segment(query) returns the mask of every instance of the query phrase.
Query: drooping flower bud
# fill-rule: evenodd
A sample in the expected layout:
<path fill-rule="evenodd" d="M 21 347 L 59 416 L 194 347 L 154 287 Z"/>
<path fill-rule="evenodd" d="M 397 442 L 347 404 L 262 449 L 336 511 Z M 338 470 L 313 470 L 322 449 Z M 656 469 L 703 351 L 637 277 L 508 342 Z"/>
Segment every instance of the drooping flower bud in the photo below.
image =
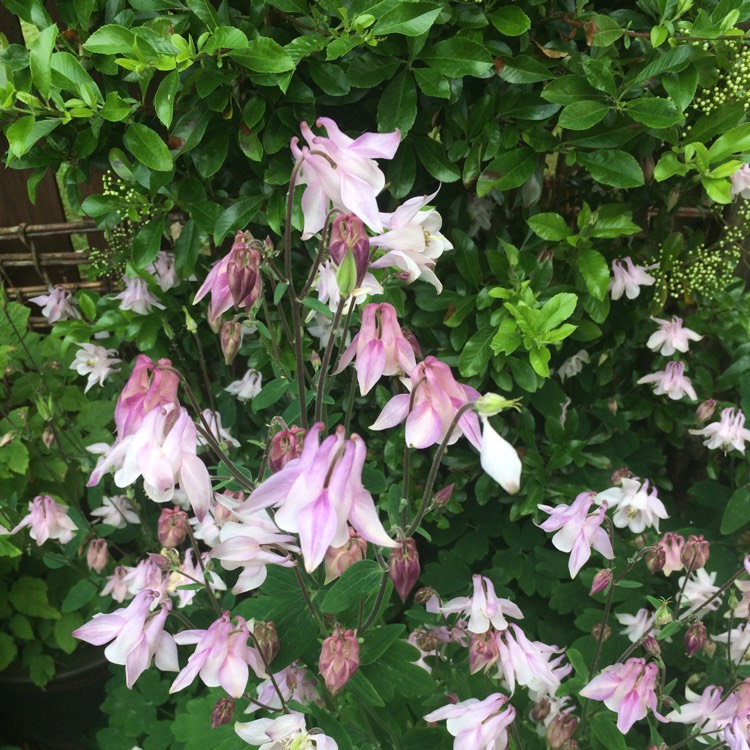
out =
<path fill-rule="evenodd" d="M 415 643 L 418 648 L 425 652 L 432 652 L 436 650 L 440 641 L 439 640 L 435 632 L 428 630 L 417 630 L 415 633 Z"/>
<path fill-rule="evenodd" d="M 574 738 L 570 738 L 564 741 L 561 747 L 561 750 L 579 750 L 579 743 Z"/>
<path fill-rule="evenodd" d="M 687 571 L 693 571 L 704 567 L 709 559 L 710 549 L 710 543 L 701 535 L 690 535 L 683 548 L 681 554 L 681 561 Z"/>
<path fill-rule="evenodd" d="M 398 547 L 393 548 L 389 557 L 389 565 L 390 577 L 400 598 L 405 601 L 408 595 L 415 586 L 421 572 L 420 562 L 415 540 L 411 537 L 402 541 Z"/>
<path fill-rule="evenodd" d="M 239 351 L 242 341 L 242 326 L 239 322 L 231 321 L 226 321 L 222 326 L 220 333 L 220 343 L 226 366 L 231 365 Z"/>
<path fill-rule="evenodd" d="M 282 430 L 275 434 L 272 439 L 268 459 L 268 463 L 270 468 L 273 473 L 280 471 L 288 462 L 300 456 L 302 452 L 306 430 L 300 427 L 292 425 L 291 427 Z"/>
<path fill-rule="evenodd" d="M 421 347 L 417 339 L 415 334 L 410 330 L 404 327 L 401 327 L 401 334 L 405 340 L 409 343 L 412 348 L 414 352 L 415 357 L 421 359 L 423 358 Z"/>
<path fill-rule="evenodd" d="M 324 640 L 318 664 L 320 673 L 329 691 L 334 695 L 345 685 L 357 671 L 359 664 L 359 645 L 353 630 L 343 631 L 338 625 L 333 634 Z"/>
<path fill-rule="evenodd" d="M 612 632 L 612 628 L 608 625 L 604 626 L 603 623 L 596 623 L 592 628 L 591 634 L 594 639 L 598 640 L 601 634 L 602 642 L 606 641 L 611 636 Z M 602 633 L 603 628 L 603 635 Z"/>
<path fill-rule="evenodd" d="M 614 486 L 619 486 L 623 478 L 632 478 L 632 472 L 626 467 L 620 467 L 614 471 L 611 475 L 610 479 L 610 483 Z"/>
<path fill-rule="evenodd" d="M 270 622 L 256 621 L 254 625 L 253 632 L 257 642 L 257 646 L 263 657 L 265 664 L 270 664 L 278 653 L 280 648 L 280 644 L 274 622 Z"/>
<path fill-rule="evenodd" d="M 159 542 L 166 548 L 173 548 L 179 546 L 183 542 L 186 537 L 189 523 L 187 514 L 179 508 L 163 508 L 157 523 L 157 531 Z"/>
<path fill-rule="evenodd" d="M 368 269 L 370 260 L 370 247 L 364 224 L 359 218 L 352 214 L 339 214 L 333 222 L 329 247 L 331 258 L 338 268 L 336 277 L 340 292 L 344 296 L 348 296 L 352 290 L 360 286 Z"/>
<path fill-rule="evenodd" d="M 351 528 L 349 530 L 350 538 L 345 544 L 339 547 L 329 547 L 325 556 L 324 561 L 326 573 L 325 585 L 340 577 L 342 573 L 355 563 L 363 559 L 366 555 L 367 544 L 365 540 L 357 534 L 355 530 Z"/>
<path fill-rule="evenodd" d="M 260 291 L 260 254 L 254 245 L 255 241 L 250 232 L 238 232 L 229 255 L 226 272 L 227 283 L 235 306 L 239 308 L 244 307 L 249 310 L 258 298 Z"/>
<path fill-rule="evenodd" d="M 230 722 L 233 718 L 235 709 L 236 699 L 229 697 L 223 697 L 217 701 L 213 708 L 211 718 L 211 728 L 215 729 Z"/>
<path fill-rule="evenodd" d="M 470 667 L 470 673 L 474 674 L 483 669 L 488 669 L 499 660 L 499 651 L 496 640 L 493 633 L 489 632 L 482 634 L 478 634 L 470 633 L 469 661 Z"/>
<path fill-rule="evenodd" d="M 446 506 L 450 501 L 454 488 L 454 482 L 437 491 L 433 497 L 432 504 L 434 508 L 441 508 Z"/>
<path fill-rule="evenodd" d="M 609 411 L 613 415 L 617 413 L 618 409 L 618 404 L 616 399 L 610 398 L 607 403 L 607 407 Z"/>
<path fill-rule="evenodd" d="M 55 440 L 55 432 L 53 428 L 48 424 L 44 429 L 42 436 L 42 440 L 44 444 L 47 448 L 51 447 Z"/>
<path fill-rule="evenodd" d="M 437 596 L 437 592 L 433 588 L 429 587 L 422 587 L 415 592 L 414 601 L 417 604 L 423 605 L 427 603 L 431 598 Z"/>
<path fill-rule="evenodd" d="M 89 569 L 99 573 L 105 568 L 109 559 L 108 546 L 106 539 L 97 538 L 92 540 L 88 547 L 86 556 Z"/>
<path fill-rule="evenodd" d="M 559 750 L 564 747 L 564 743 L 571 738 L 577 727 L 577 721 L 576 717 L 568 713 L 560 713 L 550 722 L 547 728 L 546 737 L 547 746 L 552 750 Z"/>
<path fill-rule="evenodd" d="M 709 421 L 712 417 L 716 409 L 717 403 L 715 399 L 710 399 L 703 402 L 697 407 L 695 415 L 696 423 L 703 424 Z"/>
<path fill-rule="evenodd" d="M 613 580 L 613 575 L 611 569 L 606 568 L 598 571 L 593 580 L 590 592 L 590 596 L 593 596 L 606 590 Z"/>
<path fill-rule="evenodd" d="M 530 712 L 530 718 L 536 722 L 541 722 L 545 720 L 550 713 L 551 707 L 549 700 L 545 698 L 537 702 L 532 708 Z"/>
<path fill-rule="evenodd" d="M 666 562 L 666 551 L 661 545 L 657 545 L 647 550 L 644 556 L 644 560 L 647 568 L 652 574 L 656 574 L 664 569 Z"/>
<path fill-rule="evenodd" d="M 661 648 L 659 643 L 656 638 L 652 635 L 647 635 L 644 639 L 642 645 L 645 651 L 651 656 L 655 658 L 660 656 L 661 652 Z"/>
<path fill-rule="evenodd" d="M 701 620 L 696 620 L 687 629 L 684 639 L 685 647 L 687 656 L 691 657 L 698 653 L 705 646 L 707 638 L 707 632 L 704 624 Z"/>

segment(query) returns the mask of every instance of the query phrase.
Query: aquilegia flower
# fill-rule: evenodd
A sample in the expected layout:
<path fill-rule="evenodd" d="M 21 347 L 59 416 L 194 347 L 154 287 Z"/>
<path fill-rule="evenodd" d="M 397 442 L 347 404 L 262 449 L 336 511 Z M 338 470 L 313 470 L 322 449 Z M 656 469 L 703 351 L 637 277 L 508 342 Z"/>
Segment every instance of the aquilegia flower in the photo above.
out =
<path fill-rule="evenodd" d="M 301 202 L 304 219 L 303 239 L 308 239 L 323 228 L 330 205 L 343 211 L 355 214 L 374 232 L 383 232 L 383 226 L 378 210 L 376 197 L 385 185 L 385 178 L 374 158 L 392 159 L 400 142 L 399 130 L 385 134 L 365 133 L 353 140 L 342 132 L 331 118 L 321 117 L 316 121 L 316 125 L 325 129 L 328 137 L 316 136 L 305 121 L 300 124 L 300 129 L 308 145 L 299 148 L 297 136 L 291 140 L 291 150 L 295 159 L 303 159 L 298 179 L 299 184 L 306 185 Z"/>
<path fill-rule="evenodd" d="M 590 358 L 589 353 L 582 349 L 564 361 L 557 370 L 557 373 L 563 383 L 568 377 L 573 377 L 581 372 L 585 363 L 590 363 Z"/>
<path fill-rule="evenodd" d="M 244 741 L 252 745 L 259 746 L 259 750 L 338 750 L 338 745 L 334 740 L 316 729 L 310 732 L 306 729 L 305 716 L 301 713 L 294 711 L 290 711 L 274 719 L 264 718 L 245 723 L 235 723 L 235 731 Z"/>
<path fill-rule="evenodd" d="M 101 387 L 109 375 L 114 372 L 119 372 L 112 366 L 123 360 L 112 356 L 118 352 L 114 349 L 109 349 L 89 343 L 81 343 L 75 359 L 70 365 L 70 369 L 76 370 L 79 375 L 88 375 L 88 380 L 84 393 L 88 392 L 91 387 L 97 382 Z"/>
<path fill-rule="evenodd" d="M 482 416 L 482 446 L 480 450 L 480 462 L 484 471 L 488 474 L 510 494 L 514 494 L 519 491 L 522 466 L 520 458 L 514 447 L 494 430 L 486 416 Z"/>
<path fill-rule="evenodd" d="M 639 296 L 641 286 L 650 286 L 655 284 L 656 279 L 647 272 L 645 267 L 635 265 L 629 256 L 624 258 L 613 260 L 612 265 L 613 277 L 610 282 L 609 289 L 612 300 L 619 300 L 625 294 L 628 299 L 634 299 Z"/>
<path fill-rule="evenodd" d="M 732 408 L 722 410 L 720 421 L 712 423 L 701 429 L 695 430 L 689 430 L 690 434 L 705 436 L 704 445 L 710 449 L 721 448 L 725 453 L 734 448 L 744 454 L 746 441 L 750 440 L 750 430 L 745 429 L 745 415 L 740 409 Z"/>
<path fill-rule="evenodd" d="M 71 292 L 58 286 L 49 289 L 49 294 L 37 296 L 28 300 L 43 308 L 42 313 L 52 325 L 61 320 L 76 319 L 80 318 L 80 315 L 73 305 L 73 298 Z"/>
<path fill-rule="evenodd" d="M 608 489 L 596 496 L 596 503 L 606 501 L 609 507 L 616 508 L 613 518 L 614 525 L 619 528 L 627 527 L 634 533 L 640 533 L 647 528 L 652 527 L 659 531 L 659 520 L 669 518 L 665 508 L 658 496 L 656 488 L 652 487 L 649 493 L 649 479 L 642 484 L 638 478 L 626 478 L 621 479 L 621 486 Z"/>
<path fill-rule="evenodd" d="M 128 523 L 136 524 L 140 524 L 140 518 L 126 497 L 121 495 L 108 497 L 107 495 L 103 497 L 101 506 L 91 511 L 91 515 L 102 519 L 100 523 L 112 526 L 116 528 L 125 528 Z"/>
<path fill-rule="evenodd" d="M 234 381 L 227 386 L 224 390 L 232 395 L 236 396 L 239 401 L 244 402 L 251 401 L 260 391 L 262 387 L 262 377 L 261 373 L 251 367 L 240 380 Z"/>
<path fill-rule="evenodd" d="M 78 527 L 68 515 L 68 507 L 58 503 L 49 495 L 37 496 L 28 504 L 29 513 L 12 529 L 11 533 L 15 533 L 25 527 L 30 526 L 30 537 L 40 546 L 50 539 L 56 539 L 65 544 L 71 541 Z"/>
<path fill-rule="evenodd" d="M 683 326 L 683 319 L 674 315 L 670 321 L 656 318 L 651 319 L 660 325 L 659 329 L 651 335 L 647 342 L 647 347 L 653 351 L 669 357 L 677 351 L 684 353 L 688 351 L 690 341 L 700 341 L 703 337 L 692 330 Z"/>
<path fill-rule="evenodd" d="M 744 198 L 750 198 L 750 164 L 745 164 L 731 175 L 731 195 L 734 197 L 739 194 Z"/>
<path fill-rule="evenodd" d="M 667 363 L 665 370 L 650 374 L 639 379 L 636 383 L 641 384 L 654 383 L 653 391 L 655 395 L 667 394 L 670 399 L 679 400 L 686 395 L 692 400 L 697 400 L 697 396 L 690 380 L 684 374 L 685 366 L 683 362 L 672 361 Z"/>
<path fill-rule="evenodd" d="M 163 251 L 159 251 L 156 260 L 147 266 L 145 270 L 152 274 L 156 279 L 162 291 L 165 292 L 178 285 L 180 280 L 177 276 L 175 266 L 175 254 Z"/>
<path fill-rule="evenodd" d="M 444 615 L 456 613 L 461 613 L 470 617 L 467 628 L 471 633 L 480 634 L 486 633 L 492 627 L 499 632 L 508 628 L 507 616 L 517 619 L 523 619 L 523 614 L 516 604 L 507 599 L 497 597 L 492 580 L 476 573 L 473 577 L 473 597 L 458 597 L 450 600 L 434 610 Z"/>
<path fill-rule="evenodd" d="M 124 276 L 123 280 L 125 284 L 125 289 L 113 298 L 120 300 L 120 308 L 127 311 L 131 310 L 137 314 L 144 315 L 150 313 L 153 307 L 164 310 L 165 308 L 150 291 L 147 283 L 143 278 Z"/>

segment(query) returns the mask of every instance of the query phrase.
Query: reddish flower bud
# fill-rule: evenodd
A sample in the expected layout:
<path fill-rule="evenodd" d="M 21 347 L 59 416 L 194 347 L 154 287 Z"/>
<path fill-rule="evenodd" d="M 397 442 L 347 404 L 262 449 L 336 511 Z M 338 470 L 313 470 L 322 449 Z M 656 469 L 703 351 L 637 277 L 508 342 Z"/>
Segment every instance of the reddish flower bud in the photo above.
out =
<path fill-rule="evenodd" d="M 703 402 L 697 407 L 695 415 L 696 422 L 700 424 L 708 422 L 712 417 L 716 409 L 717 403 L 714 399 L 710 399 Z"/>
<path fill-rule="evenodd" d="M 590 592 L 590 596 L 593 596 L 606 590 L 613 580 L 613 575 L 611 569 L 606 568 L 598 571 L 593 580 Z"/>
<path fill-rule="evenodd" d="M 99 573 L 106 567 L 109 557 L 107 541 L 104 539 L 98 538 L 92 540 L 88 547 L 86 556 L 89 569 Z"/>
<path fill-rule="evenodd" d="M 681 554 L 681 561 L 685 568 L 688 572 L 699 569 L 704 567 L 709 558 L 710 550 L 710 543 L 701 535 L 690 535 L 683 548 Z"/>
<path fill-rule="evenodd" d="M 227 283 L 235 305 L 238 309 L 244 306 L 248 311 L 257 300 L 261 292 L 260 255 L 255 245 L 256 242 L 250 233 L 238 231 L 230 252 L 227 267 Z"/>
<path fill-rule="evenodd" d="M 349 541 L 340 547 L 329 547 L 327 551 L 324 559 L 326 574 L 325 583 L 327 584 L 341 576 L 341 574 L 355 563 L 365 558 L 367 545 L 366 541 L 355 532 L 351 527 L 349 530 L 350 537 Z"/>
<path fill-rule="evenodd" d="M 550 722 L 547 728 L 546 737 L 547 746 L 552 750 L 559 750 L 564 747 L 564 743 L 571 738 L 577 727 L 577 721 L 576 717 L 568 713 L 560 713 Z"/>
<path fill-rule="evenodd" d="M 235 698 L 225 697 L 217 701 L 213 708 L 211 718 L 211 728 L 215 729 L 230 722 L 233 718 L 236 702 Z"/>
<path fill-rule="evenodd" d="M 632 478 L 632 472 L 626 467 L 622 467 L 617 469 L 611 474 L 610 479 L 610 483 L 614 486 L 618 486 L 623 478 Z"/>
<path fill-rule="evenodd" d="M 664 569 L 666 562 L 666 551 L 660 544 L 651 548 L 645 553 L 644 558 L 646 566 L 652 574 L 656 574 Z"/>
<path fill-rule="evenodd" d="M 470 633 L 469 661 L 470 667 L 470 673 L 474 674 L 482 669 L 486 670 L 496 663 L 499 657 L 499 652 L 496 640 L 493 633 L 478 634 Z"/>
<path fill-rule="evenodd" d="M 451 499 L 454 488 L 454 483 L 451 483 L 434 494 L 432 502 L 434 507 L 437 508 L 445 507 Z"/>
<path fill-rule="evenodd" d="M 536 722 L 543 722 L 549 714 L 551 709 L 550 702 L 546 699 L 542 699 L 533 706 L 530 713 L 530 718 Z"/>
<path fill-rule="evenodd" d="M 179 508 L 170 509 L 164 508 L 161 513 L 157 523 L 157 532 L 159 541 L 163 547 L 172 548 L 179 546 L 186 537 L 189 523 L 187 514 Z"/>
<path fill-rule="evenodd" d="M 220 333 L 220 343 L 226 366 L 231 365 L 239 351 L 242 341 L 242 327 L 240 323 L 233 321 L 223 323 Z"/>
<path fill-rule="evenodd" d="M 392 549 L 389 558 L 390 577 L 400 598 L 405 601 L 408 595 L 415 586 L 421 572 L 420 562 L 415 540 L 411 537 L 401 542 L 399 546 Z"/>
<path fill-rule="evenodd" d="M 684 639 L 686 652 L 688 657 L 692 657 L 700 651 L 705 646 L 707 638 L 707 632 L 703 621 L 697 620 L 690 625 L 687 630 Z"/>
<path fill-rule="evenodd" d="M 253 632 L 257 642 L 257 646 L 263 657 L 266 664 L 270 664 L 278 653 L 280 645 L 274 622 L 255 621 Z"/>
<path fill-rule="evenodd" d="M 270 468 L 273 473 L 280 471 L 288 462 L 301 456 L 306 430 L 302 428 L 294 425 L 286 429 L 280 431 L 273 436 L 268 458 L 268 463 Z"/>
<path fill-rule="evenodd" d="M 401 333 L 404 339 L 409 343 L 413 350 L 416 358 L 422 359 L 423 357 L 420 345 L 414 333 L 410 330 L 404 327 L 401 327 Z"/>
<path fill-rule="evenodd" d="M 338 625 L 333 634 L 324 640 L 318 664 L 320 673 L 324 680 L 326 686 L 331 693 L 335 695 L 349 680 L 357 671 L 359 664 L 359 645 L 353 630 L 342 631 Z"/>
<path fill-rule="evenodd" d="M 661 652 L 661 648 L 659 643 L 654 636 L 648 635 L 643 639 L 642 645 L 645 651 L 651 656 L 655 658 L 660 656 Z"/>
<path fill-rule="evenodd" d="M 602 630 L 603 624 L 601 623 L 596 623 L 592 628 L 592 637 L 598 640 L 599 637 Z M 609 625 L 605 625 L 602 637 L 602 642 L 606 641 L 611 635 L 612 629 Z"/>
<path fill-rule="evenodd" d="M 343 263 L 347 254 L 351 253 L 355 265 L 358 285 L 360 284 L 369 266 L 370 254 L 369 242 L 363 221 L 353 214 L 339 214 L 333 220 L 329 247 L 331 258 L 339 268 Z"/>
<path fill-rule="evenodd" d="M 49 425 L 44 428 L 42 436 L 42 440 L 44 444 L 49 449 L 55 441 L 55 433 L 53 428 Z"/>

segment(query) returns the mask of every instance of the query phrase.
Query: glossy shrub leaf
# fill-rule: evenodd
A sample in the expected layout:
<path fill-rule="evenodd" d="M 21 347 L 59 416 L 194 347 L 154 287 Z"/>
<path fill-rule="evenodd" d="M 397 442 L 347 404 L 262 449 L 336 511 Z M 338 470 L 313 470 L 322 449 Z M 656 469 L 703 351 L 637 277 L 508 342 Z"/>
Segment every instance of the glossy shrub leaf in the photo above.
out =
<path fill-rule="evenodd" d="M 620 188 L 632 188 L 642 186 L 645 181 L 642 169 L 634 157 L 623 151 L 614 149 L 605 151 L 595 151 L 588 153 L 579 153 L 577 158 L 579 163 L 588 170 L 594 180 L 602 184 Z"/>
<path fill-rule="evenodd" d="M 137 123 L 131 123 L 124 135 L 124 144 L 133 156 L 146 166 L 156 171 L 169 171 L 173 168 L 172 158 L 165 143 L 155 131 L 144 125 Z"/>

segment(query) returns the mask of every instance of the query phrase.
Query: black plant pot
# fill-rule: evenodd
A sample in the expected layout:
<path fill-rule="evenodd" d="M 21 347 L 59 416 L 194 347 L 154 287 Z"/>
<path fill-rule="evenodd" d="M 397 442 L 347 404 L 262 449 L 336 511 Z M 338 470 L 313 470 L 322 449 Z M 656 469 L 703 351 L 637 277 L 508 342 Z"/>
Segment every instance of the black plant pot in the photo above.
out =
<path fill-rule="evenodd" d="M 4 742 L 20 743 L 38 742 L 46 750 L 81 750 L 85 748 L 84 739 L 101 720 L 100 706 L 105 697 L 105 686 L 110 674 L 107 662 L 100 650 L 81 648 L 74 653 L 69 664 L 61 668 L 57 675 L 42 689 L 33 684 L 27 675 L 20 670 L 11 669 L 0 673 L 0 725 Z"/>

